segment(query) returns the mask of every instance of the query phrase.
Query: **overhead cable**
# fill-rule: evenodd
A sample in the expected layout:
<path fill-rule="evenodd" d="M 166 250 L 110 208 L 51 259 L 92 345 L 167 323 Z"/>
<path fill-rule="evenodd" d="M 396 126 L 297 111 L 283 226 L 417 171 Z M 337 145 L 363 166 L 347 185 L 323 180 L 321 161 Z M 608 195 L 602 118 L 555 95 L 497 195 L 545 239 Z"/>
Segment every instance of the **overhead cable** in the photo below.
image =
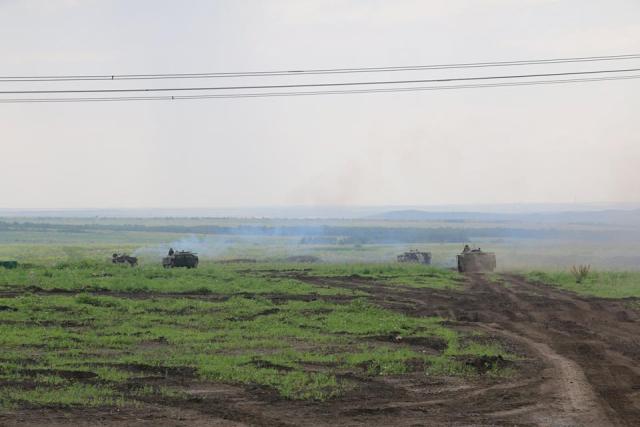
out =
<path fill-rule="evenodd" d="M 441 64 L 374 67 L 333 68 L 254 71 L 216 72 L 188 73 L 160 73 L 136 74 L 51 75 L 0 76 L 0 82 L 40 82 L 118 80 L 149 80 L 172 79 L 192 79 L 242 77 L 286 76 L 303 75 L 340 74 L 361 73 L 394 72 L 453 69 L 538 65 L 629 60 L 640 59 L 640 54 L 628 54 L 624 55 L 618 55 L 558 58 L 502 61 L 477 62 Z"/>
<path fill-rule="evenodd" d="M 633 72 L 640 71 L 640 68 L 629 68 L 625 69 L 618 69 L 551 73 L 544 73 L 509 75 L 442 78 L 428 79 L 399 80 L 347 82 L 310 83 L 300 84 L 255 85 L 237 86 L 195 87 L 153 88 L 127 88 L 105 89 L 74 89 L 48 90 L 22 90 L 0 91 L 0 95 L 7 95 L 60 94 L 95 93 L 120 93 L 143 92 L 170 92 L 203 91 L 245 90 L 268 89 L 289 89 L 300 88 L 357 86 L 429 83 L 444 83 L 466 81 L 499 80 L 565 76 Z"/>
<path fill-rule="evenodd" d="M 89 102 L 134 101 L 159 101 L 182 100 L 211 99 L 256 98 L 304 96 L 386 93 L 430 91 L 489 88 L 523 86 L 546 85 L 624 80 L 635 79 L 640 79 L 640 74 L 636 75 L 568 79 L 513 82 L 507 82 L 480 84 L 424 86 L 412 87 L 382 88 L 357 89 L 347 90 L 269 92 L 217 94 L 173 95 L 149 96 L 96 97 L 39 98 L 10 98 L 0 99 L 0 103 L 56 103 Z"/>

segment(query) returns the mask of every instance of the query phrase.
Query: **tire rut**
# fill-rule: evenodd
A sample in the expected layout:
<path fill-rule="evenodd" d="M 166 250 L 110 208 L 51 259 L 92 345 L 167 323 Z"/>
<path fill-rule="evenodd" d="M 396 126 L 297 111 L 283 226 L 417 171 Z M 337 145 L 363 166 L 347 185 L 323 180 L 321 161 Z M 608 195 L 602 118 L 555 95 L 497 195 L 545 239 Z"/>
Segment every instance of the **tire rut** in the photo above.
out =
<path fill-rule="evenodd" d="M 540 283 L 532 283 L 515 274 L 501 274 L 504 283 L 489 282 L 482 274 L 467 275 L 464 291 L 446 291 L 433 289 L 391 286 L 349 277 L 337 278 L 297 277 L 307 283 L 337 286 L 368 292 L 373 303 L 414 316 L 441 316 L 452 320 L 454 327 L 478 328 L 515 344 L 540 363 L 540 370 L 529 374 L 532 378 L 527 391 L 515 387 L 498 397 L 506 401 L 515 399 L 518 404 L 495 408 L 494 402 L 474 401 L 474 405 L 487 404 L 486 408 L 476 406 L 472 411 L 485 418 L 493 423 L 519 423 L 541 425 L 563 425 L 634 426 L 640 418 L 640 316 L 626 306 L 625 301 L 580 296 Z M 464 403 L 459 403 L 460 410 L 465 412 Z M 522 393 L 531 395 L 523 399 Z"/>

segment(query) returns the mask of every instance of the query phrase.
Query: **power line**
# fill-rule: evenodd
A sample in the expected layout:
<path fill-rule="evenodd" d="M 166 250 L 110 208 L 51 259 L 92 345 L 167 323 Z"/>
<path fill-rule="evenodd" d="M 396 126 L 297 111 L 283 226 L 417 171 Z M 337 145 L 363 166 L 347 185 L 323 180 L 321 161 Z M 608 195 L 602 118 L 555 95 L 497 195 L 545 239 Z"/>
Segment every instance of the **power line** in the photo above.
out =
<path fill-rule="evenodd" d="M 640 59 L 640 54 L 628 54 L 626 55 L 619 55 L 541 59 L 508 61 L 481 62 L 423 65 L 396 66 L 382 67 L 364 67 L 290 70 L 252 71 L 226 72 L 185 73 L 129 74 L 85 75 L 70 75 L 20 76 L 0 76 L 0 82 L 40 82 L 118 80 L 141 80 L 174 79 L 224 78 L 233 77 L 253 77 L 305 75 L 358 73 L 393 72 L 452 69 L 496 67 L 553 64 L 610 61 Z"/>
<path fill-rule="evenodd" d="M 255 98 L 301 96 L 333 95 L 410 92 L 468 89 L 506 87 L 561 84 L 609 81 L 619 80 L 640 79 L 640 74 L 636 75 L 585 78 L 515 82 L 508 82 L 481 84 L 471 84 L 463 85 L 410 87 L 367 89 L 316 91 L 292 92 L 273 92 L 251 93 L 216 94 L 177 95 L 114 97 L 36 98 L 10 98 L 0 99 L 0 103 L 48 103 L 99 102 L 132 101 L 156 101 L 179 100 L 214 99 Z"/>
<path fill-rule="evenodd" d="M 601 70 L 568 72 L 489 76 L 464 77 L 408 80 L 351 82 L 325 83 L 293 84 L 267 85 L 233 86 L 199 87 L 161 88 L 140 88 L 118 89 L 76 89 L 54 90 L 31 90 L 9 91 L 0 91 L 0 95 L 12 95 L 21 94 L 25 95 L 36 94 L 64 94 L 87 93 L 120 93 L 143 92 L 169 92 L 202 91 L 239 90 L 274 89 L 312 88 L 317 87 L 337 87 L 371 85 L 411 84 L 424 83 L 444 83 L 460 81 L 470 81 L 515 79 L 580 75 L 587 75 L 609 73 L 638 72 L 640 68 Z"/>

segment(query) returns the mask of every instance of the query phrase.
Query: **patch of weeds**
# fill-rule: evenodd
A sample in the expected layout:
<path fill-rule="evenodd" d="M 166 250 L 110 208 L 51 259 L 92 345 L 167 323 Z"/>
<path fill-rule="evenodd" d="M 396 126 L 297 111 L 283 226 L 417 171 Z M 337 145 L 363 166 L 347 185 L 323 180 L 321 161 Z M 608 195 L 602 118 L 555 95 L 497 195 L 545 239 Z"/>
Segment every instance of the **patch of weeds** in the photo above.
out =
<path fill-rule="evenodd" d="M 511 287 L 511 284 L 503 278 L 500 274 L 496 273 L 489 273 L 484 276 L 486 280 L 493 284 L 500 285 L 507 287 Z"/>
<path fill-rule="evenodd" d="M 4 388 L 0 388 L 0 406 L 7 408 L 11 408 L 22 405 L 48 407 L 65 407 L 78 406 L 85 407 L 108 406 L 124 406 L 125 400 L 123 395 L 110 388 L 102 386 L 77 383 L 72 383 L 67 386 L 54 388 L 43 386 L 39 386 L 33 389 Z"/>
<path fill-rule="evenodd" d="M 481 374 L 490 374 L 495 377 L 507 374 L 511 364 L 517 357 L 508 353 L 498 342 L 473 342 L 474 336 L 471 336 L 464 340 L 459 337 L 456 337 L 450 341 L 448 347 L 441 355 L 435 356 L 427 356 L 428 365 L 426 370 L 427 374 L 436 375 L 471 376 Z M 480 338 L 476 334 L 475 339 Z"/>
<path fill-rule="evenodd" d="M 100 367 L 95 370 L 96 375 L 97 373 L 98 378 L 104 381 L 113 382 L 117 383 L 122 382 L 131 377 L 130 373 L 117 369 L 109 367 Z"/>
<path fill-rule="evenodd" d="M 415 361 L 419 361 L 424 364 L 427 358 L 423 355 L 407 348 L 398 349 L 394 349 L 387 347 L 379 347 L 357 353 L 345 355 L 345 361 L 348 365 L 362 368 L 370 375 L 384 375 L 401 374 L 406 373 L 412 370 L 412 366 L 408 362 Z"/>

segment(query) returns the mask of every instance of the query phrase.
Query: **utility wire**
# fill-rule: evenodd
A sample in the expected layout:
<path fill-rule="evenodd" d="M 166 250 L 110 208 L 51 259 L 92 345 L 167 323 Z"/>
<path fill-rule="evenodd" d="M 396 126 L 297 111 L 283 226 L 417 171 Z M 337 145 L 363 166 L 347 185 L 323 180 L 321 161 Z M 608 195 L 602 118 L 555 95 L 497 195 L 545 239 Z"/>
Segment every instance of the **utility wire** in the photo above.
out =
<path fill-rule="evenodd" d="M 409 84 L 424 83 L 444 83 L 460 81 L 473 81 L 551 77 L 579 75 L 587 75 L 609 73 L 638 72 L 640 68 L 603 70 L 568 72 L 527 74 L 511 75 L 465 77 L 407 80 L 350 82 L 295 84 L 265 85 L 237 86 L 197 87 L 163 88 L 140 88 L 118 89 L 76 89 L 54 90 L 30 90 L 8 91 L 0 91 L 0 95 L 9 95 L 22 94 L 26 95 L 35 94 L 64 94 L 87 93 L 119 93 L 142 92 L 169 92 L 202 91 L 239 90 L 274 89 L 310 88 L 317 87 L 337 87 L 371 85 Z"/>
<path fill-rule="evenodd" d="M 365 89 L 339 90 L 317 91 L 245 93 L 225 94 L 169 95 L 153 96 L 105 97 L 79 97 L 57 98 L 10 98 L 0 99 L 0 103 L 54 103 L 132 101 L 155 101 L 178 100 L 250 98 L 283 97 L 296 96 L 335 95 L 408 92 L 468 89 L 506 87 L 561 84 L 640 79 L 640 74 L 636 75 L 584 78 L 514 82 L 508 82 L 479 84 L 426 86 L 391 88 Z"/>
<path fill-rule="evenodd" d="M 344 68 L 286 70 L 224 72 L 188 73 L 142 74 L 117 74 L 95 75 L 70 75 L 20 76 L 0 76 L 0 82 L 39 82 L 117 80 L 141 80 L 174 79 L 224 78 L 233 77 L 252 77 L 332 74 L 391 72 L 474 68 L 537 65 L 571 63 L 610 61 L 640 59 L 640 54 L 579 57 L 506 61 L 442 64 L 380 67 L 366 67 Z"/>

